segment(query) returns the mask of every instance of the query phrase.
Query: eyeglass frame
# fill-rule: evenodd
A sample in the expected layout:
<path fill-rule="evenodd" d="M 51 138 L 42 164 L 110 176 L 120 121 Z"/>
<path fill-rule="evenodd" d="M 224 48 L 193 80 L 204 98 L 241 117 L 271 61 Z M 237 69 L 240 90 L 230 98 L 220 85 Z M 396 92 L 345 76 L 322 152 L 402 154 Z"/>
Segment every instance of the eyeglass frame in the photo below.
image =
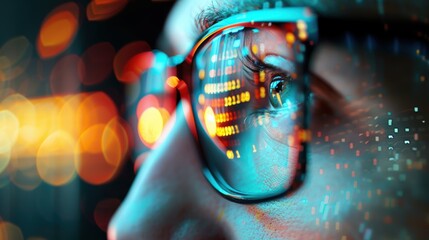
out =
<path fill-rule="evenodd" d="M 306 46 L 303 68 L 304 94 L 304 117 L 302 129 L 308 131 L 309 119 L 308 107 L 309 103 L 309 88 L 310 82 L 309 61 L 313 46 L 317 40 L 317 20 L 316 16 L 309 8 L 303 7 L 291 7 L 287 8 L 277 8 L 256 10 L 238 14 L 225 19 L 213 25 L 203 32 L 197 40 L 185 58 L 178 56 L 170 58 L 170 66 L 176 66 L 176 74 L 180 81 L 178 85 L 183 90 L 179 90 L 180 98 L 188 99 L 191 104 L 195 127 L 200 125 L 196 117 L 197 111 L 189 93 L 193 93 L 193 79 L 192 75 L 193 71 L 193 61 L 194 57 L 201 47 L 205 46 L 205 44 L 226 30 L 236 27 L 252 28 L 261 27 L 255 25 L 269 23 L 296 23 L 303 20 L 307 26 L 307 39 L 303 42 Z M 296 191 L 302 184 L 304 180 L 306 172 L 308 143 L 304 140 L 301 144 L 301 149 L 299 153 L 298 166 L 295 170 L 295 175 L 292 184 L 286 189 L 270 194 L 265 194 L 253 195 L 241 193 L 229 187 L 227 183 L 221 184 L 222 180 L 215 177 L 209 168 L 206 160 L 202 161 L 203 174 L 212 187 L 225 198 L 234 202 L 250 204 L 254 203 L 263 202 L 278 198 Z M 194 134 L 199 147 L 200 154 L 204 156 L 204 150 L 199 138 L 205 134 L 196 131 Z"/>

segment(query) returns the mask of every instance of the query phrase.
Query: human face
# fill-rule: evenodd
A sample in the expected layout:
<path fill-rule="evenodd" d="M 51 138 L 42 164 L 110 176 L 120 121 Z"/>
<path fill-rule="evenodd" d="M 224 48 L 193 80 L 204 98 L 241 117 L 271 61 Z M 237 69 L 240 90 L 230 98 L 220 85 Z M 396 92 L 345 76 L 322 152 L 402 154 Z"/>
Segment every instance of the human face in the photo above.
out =
<path fill-rule="evenodd" d="M 111 222 L 109 233 L 110 239 L 232 239 L 317 239 L 394 238 L 415 239 L 428 235 L 429 207 L 426 203 L 429 197 L 425 190 L 429 180 L 426 172 L 428 134 L 427 83 L 428 74 L 427 47 L 422 41 L 404 40 L 396 36 L 381 39 L 364 33 L 363 38 L 351 33 L 338 35 L 342 39 L 323 37 L 312 59 L 312 71 L 327 81 L 313 88 L 315 102 L 312 111 L 312 139 L 305 182 L 297 191 L 277 199 L 256 204 L 240 204 L 225 199 L 212 188 L 202 174 L 202 156 L 192 131 L 192 111 L 189 101 L 180 101 L 173 121 L 165 131 L 157 147 L 145 161 L 125 201 Z"/>

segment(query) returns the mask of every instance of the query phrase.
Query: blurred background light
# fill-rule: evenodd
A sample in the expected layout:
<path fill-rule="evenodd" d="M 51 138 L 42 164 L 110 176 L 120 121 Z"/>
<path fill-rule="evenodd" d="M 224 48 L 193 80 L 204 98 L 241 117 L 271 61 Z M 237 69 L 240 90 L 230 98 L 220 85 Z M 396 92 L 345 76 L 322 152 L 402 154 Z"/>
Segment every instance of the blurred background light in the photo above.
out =
<path fill-rule="evenodd" d="M 97 124 L 107 124 L 113 117 L 117 116 L 117 109 L 113 101 L 108 95 L 103 92 L 96 92 L 91 94 L 84 98 L 77 109 L 76 117 L 77 119 L 77 128 L 80 133 L 84 132 L 87 129 L 91 126 Z"/>
<path fill-rule="evenodd" d="M 3 134 L 0 135 L 0 174 L 8 167 L 8 174 L 11 181 L 16 185 L 25 190 L 31 190 L 37 187 L 42 180 L 50 185 L 57 186 L 69 183 L 73 178 L 76 171 L 83 180 L 96 185 L 105 183 L 111 180 L 121 166 L 129 151 L 130 146 L 129 125 L 118 115 L 118 111 L 114 103 L 108 95 L 102 92 L 95 92 L 90 94 L 78 94 L 74 95 L 38 98 L 30 100 L 19 94 L 13 94 L 3 100 L 0 105 L 0 129 Z"/>
<path fill-rule="evenodd" d="M 114 61 L 113 66 L 115 73 L 116 77 L 119 81 L 128 83 L 131 82 L 135 82 L 135 78 L 134 73 L 129 73 L 124 69 L 130 59 L 134 57 L 134 56 L 143 52 L 151 51 L 150 50 L 150 48 L 148 44 L 144 41 L 137 41 L 129 43 L 121 48 L 116 55 Z"/>
<path fill-rule="evenodd" d="M 170 119 L 175 107 L 175 100 L 174 95 L 171 96 L 167 94 L 156 95 L 150 94 L 143 97 L 138 103 L 136 109 L 136 115 L 138 123 L 136 127 L 138 131 L 140 141 L 148 148 L 152 148 L 156 142 L 160 137 L 165 127 Z"/>
<path fill-rule="evenodd" d="M 154 107 L 159 107 L 160 105 L 160 104 L 157 97 L 155 95 L 149 94 L 151 95 L 144 96 L 139 102 L 136 110 L 137 118 L 139 118 L 147 108 Z"/>
<path fill-rule="evenodd" d="M 38 172 L 40 176 L 45 182 L 54 186 L 58 186 L 63 185 L 69 182 L 75 174 L 74 161 L 74 154 L 73 150 L 76 142 L 69 133 L 59 130 L 54 132 L 45 139 L 41 145 L 37 153 L 37 158 L 36 163 Z"/>
<path fill-rule="evenodd" d="M 82 71 L 78 68 L 80 60 L 80 57 L 74 54 L 70 54 L 63 57 L 56 63 L 52 70 L 50 77 L 50 82 L 51 90 L 53 94 L 67 94 L 76 93 L 79 91 L 80 81 L 82 81 L 83 76 Z"/>
<path fill-rule="evenodd" d="M 127 130 L 128 127 L 126 121 L 117 117 L 113 118 L 107 123 L 103 133 L 102 140 L 102 149 L 105 156 L 107 162 L 116 166 L 119 166 L 121 162 L 122 162 L 129 152 L 130 146 L 130 139 Z M 115 143 L 118 146 L 110 146 Z"/>
<path fill-rule="evenodd" d="M 0 219 L 0 239 L 9 240 L 23 240 L 24 238 L 21 229 L 17 226 L 12 223 L 5 221 L 1 221 Z"/>
<path fill-rule="evenodd" d="M 18 136 L 19 123 L 17 119 L 10 111 L 5 110 L 0 112 L 0 132 L 2 133 L 0 136 L 0 175 L 8 165 L 10 160 L 11 154 L 11 149 L 15 142 Z"/>
<path fill-rule="evenodd" d="M 73 41 L 78 29 L 79 17 L 79 8 L 77 4 L 73 2 L 69 2 L 63 4 L 51 11 L 45 19 L 40 29 L 39 35 L 37 41 L 37 49 L 40 57 L 44 59 L 53 57 L 61 53 L 68 48 L 72 41 Z"/>
<path fill-rule="evenodd" d="M 145 109 L 140 117 L 139 116 L 138 129 L 139 135 L 144 144 L 149 147 L 152 147 L 155 142 L 157 141 L 161 134 L 164 126 L 162 116 L 158 108 L 152 107 L 148 107 L 150 108 Z"/>
<path fill-rule="evenodd" d="M 87 6 L 86 10 L 87 18 L 90 21 L 99 21 L 108 19 L 114 16 L 120 12 L 128 4 L 128 0 L 92 0 Z"/>
<path fill-rule="evenodd" d="M 145 52 L 134 55 L 131 59 L 128 60 L 123 69 L 123 74 L 120 80 L 127 83 L 131 83 L 136 81 L 139 80 L 143 73 L 153 65 L 154 57 L 155 57 L 153 53 L 149 51 L 150 52 Z"/>
<path fill-rule="evenodd" d="M 75 149 L 78 154 L 75 155 L 75 164 L 77 172 L 81 178 L 83 180 L 90 184 L 97 185 L 103 184 L 109 182 L 114 176 L 119 168 L 117 163 L 112 164 L 105 159 L 102 146 L 102 139 L 105 126 L 104 124 L 95 124 L 84 131 L 80 137 L 77 145 Z M 118 140 L 114 140 L 113 142 Z"/>

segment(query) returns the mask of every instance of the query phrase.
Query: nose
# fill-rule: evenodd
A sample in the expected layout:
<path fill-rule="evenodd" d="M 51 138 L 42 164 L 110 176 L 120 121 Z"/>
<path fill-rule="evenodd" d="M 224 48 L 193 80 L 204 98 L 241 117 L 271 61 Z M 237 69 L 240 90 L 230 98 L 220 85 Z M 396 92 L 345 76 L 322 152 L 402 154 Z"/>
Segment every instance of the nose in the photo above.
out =
<path fill-rule="evenodd" d="M 177 108 L 175 115 L 160 140 L 158 145 L 142 166 L 125 200 L 114 216 L 109 226 L 108 238 L 112 240 L 121 239 L 231 239 L 227 225 L 217 219 L 219 215 L 217 210 L 227 202 L 215 192 L 208 184 L 201 172 L 201 157 L 195 140 L 187 123 L 186 117 L 191 115 L 189 104 L 182 101 Z"/>

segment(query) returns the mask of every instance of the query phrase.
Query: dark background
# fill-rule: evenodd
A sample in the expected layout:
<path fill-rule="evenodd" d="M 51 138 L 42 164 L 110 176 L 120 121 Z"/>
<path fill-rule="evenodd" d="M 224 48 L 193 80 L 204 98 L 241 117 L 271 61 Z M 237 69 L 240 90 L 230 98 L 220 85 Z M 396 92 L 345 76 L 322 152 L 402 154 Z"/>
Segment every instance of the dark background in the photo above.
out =
<path fill-rule="evenodd" d="M 7 181 L 6 174 L 0 174 L 0 181 L 6 182 L 5 186 L 0 187 L 0 220 L 10 222 L 19 227 L 25 239 L 37 238 L 42 239 L 106 239 L 105 228 L 111 215 L 119 203 L 125 196 L 134 178 L 134 160 L 131 153 L 123 167 L 121 172 L 114 180 L 109 183 L 98 186 L 89 185 L 76 176 L 72 182 L 60 187 L 54 187 L 43 182 L 33 190 L 24 190 Z M 30 1 L 26 0 L 17 0 L 13 1 L 1 1 L 0 6 L 0 47 L 11 38 L 18 36 L 25 36 L 33 45 L 33 61 L 42 61 L 45 78 L 31 86 L 39 90 L 32 92 L 31 96 L 25 92 L 19 92 L 28 98 L 48 96 L 49 77 L 49 71 L 57 60 L 68 53 L 81 54 L 90 46 L 100 42 L 110 42 L 117 51 L 129 42 L 141 40 L 146 41 L 151 48 L 156 48 L 156 41 L 173 2 L 167 1 L 130 0 L 125 8 L 117 15 L 104 21 L 87 21 L 85 10 L 89 0 L 81 0 L 71 1 L 78 4 L 80 9 L 80 21 L 77 34 L 71 46 L 63 53 L 53 58 L 44 60 L 39 59 L 35 47 L 37 37 L 44 19 L 53 9 L 69 1 L 59 0 Z M 122 116 L 126 117 L 124 105 L 124 87 L 115 78 L 113 73 L 109 78 L 101 84 L 93 86 L 80 88 L 82 92 L 91 91 L 103 91 L 110 92 Z M 97 224 L 94 218 L 94 212 L 98 203 L 105 199 L 114 199 L 115 204 L 109 206 L 102 212 L 102 221 Z M 0 88 L 0 95 L 5 88 L 3 84 Z M 8 87 L 14 88 L 13 83 L 9 83 Z"/>

